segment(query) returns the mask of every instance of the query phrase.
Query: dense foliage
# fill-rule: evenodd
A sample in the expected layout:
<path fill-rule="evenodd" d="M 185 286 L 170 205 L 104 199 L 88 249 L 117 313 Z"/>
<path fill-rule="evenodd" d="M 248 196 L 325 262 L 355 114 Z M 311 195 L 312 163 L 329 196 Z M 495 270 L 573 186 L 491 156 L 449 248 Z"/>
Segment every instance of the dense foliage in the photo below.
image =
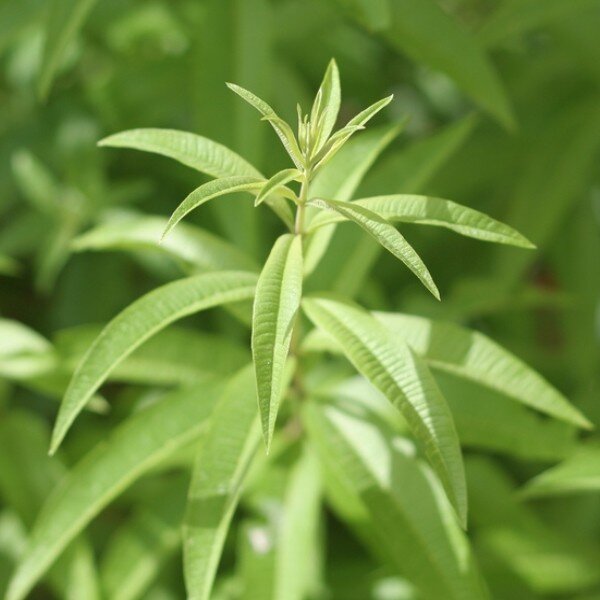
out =
<path fill-rule="evenodd" d="M 600 0 L 70 0 L 0 2 L 2 164 L 0 256 L 0 591 L 10 600 L 27 598 L 361 600 L 556 598 L 591 600 L 600 596 L 600 448 L 593 424 L 600 422 L 598 311 L 600 93 Z"/>

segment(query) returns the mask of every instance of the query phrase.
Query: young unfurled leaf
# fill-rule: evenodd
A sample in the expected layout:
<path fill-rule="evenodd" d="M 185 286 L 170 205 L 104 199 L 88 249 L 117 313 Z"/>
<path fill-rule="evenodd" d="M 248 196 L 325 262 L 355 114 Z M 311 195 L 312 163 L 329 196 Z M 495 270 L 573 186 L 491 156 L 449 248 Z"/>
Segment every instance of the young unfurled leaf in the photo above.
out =
<path fill-rule="evenodd" d="M 338 342 L 346 356 L 359 372 L 372 382 L 405 417 L 415 436 L 423 442 L 427 456 L 443 484 L 447 494 L 456 509 L 462 524 L 466 524 L 467 503 L 463 468 L 459 442 L 450 411 L 427 366 L 398 336 L 392 336 L 386 327 L 362 309 L 339 301 L 320 297 L 312 297 L 303 301 L 303 309 L 314 323 Z"/>
<path fill-rule="evenodd" d="M 335 125 L 340 108 L 341 98 L 341 90 L 339 72 L 336 62 L 332 59 L 329 64 L 326 71 L 322 82 L 317 93 L 311 112 L 310 120 L 311 124 L 315 129 L 314 134 L 315 135 L 313 152 L 318 152 L 322 146 L 329 137 Z"/>
<path fill-rule="evenodd" d="M 109 323 L 92 345 L 74 374 L 61 405 L 52 436 L 51 453 L 56 450 L 77 415 L 113 369 L 147 339 L 174 321 L 199 311 L 223 304 L 253 298 L 257 276 L 249 273 L 232 271 L 203 274 L 169 283 L 150 292 L 129 306 Z"/>
<path fill-rule="evenodd" d="M 260 440 L 260 429 L 252 367 L 250 366 L 237 374 L 228 384 L 209 419 L 208 428 L 197 456 L 188 495 L 186 514 L 183 525 L 184 543 L 184 571 L 188 599 L 193 600 L 209 600 L 226 535 L 239 497 L 246 472 Z"/>
<path fill-rule="evenodd" d="M 246 177 L 234 176 L 212 180 L 198 187 L 186 197 L 173 213 L 162 235 L 163 240 L 177 224 L 182 219 L 193 210 L 205 203 L 213 199 L 221 196 L 238 192 L 256 192 L 265 184 L 264 180 L 251 177 Z"/>
<path fill-rule="evenodd" d="M 439 292 L 426 266 L 416 252 L 405 239 L 387 220 L 376 213 L 352 202 L 344 202 L 333 200 L 316 199 L 309 202 L 314 206 L 330 209 L 338 213 L 343 217 L 356 223 L 379 242 L 382 246 L 399 259 L 412 271 L 429 291 L 439 300 Z"/>
<path fill-rule="evenodd" d="M 525 248 L 536 248 L 533 244 L 518 232 L 512 228 L 480 212 L 445 199 L 416 195 L 388 195 L 355 200 L 353 204 L 364 207 L 391 222 L 403 222 L 444 227 L 466 236 L 486 241 L 510 245 Z M 342 220 L 342 216 L 323 213 L 312 221 L 310 231 L 323 225 Z"/>
<path fill-rule="evenodd" d="M 27 551 L 22 558 L 10 584 L 6 600 L 22 600 L 70 542 L 107 504 L 136 480 L 175 451 L 198 438 L 206 426 L 206 418 L 223 390 L 223 384 L 204 382 L 200 390 L 197 386 L 172 393 L 153 406 L 134 415 L 113 432 L 109 439 L 100 443 L 74 467 L 48 499 L 33 529 Z"/>
<path fill-rule="evenodd" d="M 290 345 L 294 322 L 300 304 L 302 285 L 302 244 L 301 237 L 286 233 L 278 239 L 272 249 L 257 283 L 253 314 L 252 349 L 255 368 L 259 407 L 264 438 L 268 450 L 270 446 L 282 392 L 283 372 Z"/>
<path fill-rule="evenodd" d="M 306 406 L 303 414 L 310 441 L 314 445 L 325 468 L 325 485 L 331 503 L 341 517 L 356 527 L 358 533 L 365 533 L 378 555 L 418 586 L 423 598 L 440 599 L 484 600 L 489 597 L 465 534 L 460 530 L 451 507 L 427 465 L 415 456 L 415 449 L 410 441 L 399 436 L 374 415 L 363 408 L 330 402 L 321 404 L 311 401 Z"/>
<path fill-rule="evenodd" d="M 297 169 L 293 168 L 291 169 L 287 169 L 280 171 L 274 175 L 265 183 L 256 197 L 255 202 L 255 206 L 257 206 L 263 202 L 271 193 L 278 191 L 281 187 L 286 185 L 286 184 L 296 180 L 301 176 L 301 172 Z"/>
<path fill-rule="evenodd" d="M 273 128 L 279 137 L 286 150 L 298 169 L 303 169 L 303 158 L 297 141 L 290 126 L 278 116 L 270 106 L 251 92 L 233 83 L 227 83 L 228 87 L 262 114 L 264 119 L 270 122 Z"/>
<path fill-rule="evenodd" d="M 522 496 L 526 498 L 534 498 L 550 496 L 559 496 L 577 493 L 600 492 L 600 447 L 596 445 L 581 446 L 582 447 L 570 457 L 563 462 L 541 473 L 528 482 L 521 492 Z"/>
<path fill-rule="evenodd" d="M 355 132 L 363 129 L 367 122 L 390 103 L 393 98 L 393 94 L 376 102 L 362 111 L 348 122 L 345 126 L 333 135 L 323 146 L 314 159 L 316 165 L 314 170 L 317 170 L 327 163 L 348 140 Z"/>
<path fill-rule="evenodd" d="M 135 149 L 154 153 L 171 158 L 185 165 L 215 178 L 240 177 L 246 177 L 264 180 L 262 174 L 253 166 L 243 158 L 225 146 L 205 137 L 191 133 L 170 129 L 144 128 L 125 131 L 106 137 L 97 144 L 101 146 Z M 272 197 L 266 201 L 276 213 L 288 226 L 293 227 L 293 216 L 289 207 L 283 199 Z"/>
<path fill-rule="evenodd" d="M 589 428 L 593 425 L 557 390 L 526 364 L 486 336 L 476 331 L 466 329 L 454 324 L 431 320 L 423 317 L 394 313 L 377 312 L 373 315 L 382 323 L 387 330 L 400 337 L 416 352 L 425 358 L 432 367 L 447 371 L 498 391 L 530 407 L 579 427 Z"/>

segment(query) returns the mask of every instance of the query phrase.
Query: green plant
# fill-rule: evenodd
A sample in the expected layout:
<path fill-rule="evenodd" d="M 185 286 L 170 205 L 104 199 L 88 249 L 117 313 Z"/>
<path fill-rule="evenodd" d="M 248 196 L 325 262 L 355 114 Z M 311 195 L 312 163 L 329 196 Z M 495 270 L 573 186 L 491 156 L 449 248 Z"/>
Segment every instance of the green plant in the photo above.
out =
<path fill-rule="evenodd" d="M 554 418 L 584 429 L 591 423 L 539 374 L 483 334 L 441 321 L 395 312 L 369 312 L 338 293 L 322 291 L 303 294 L 303 285 L 326 255 L 335 227 L 349 220 L 405 264 L 438 300 L 439 291 L 422 259 L 393 225 L 398 222 L 440 226 L 471 238 L 526 248 L 534 246 L 514 229 L 470 208 L 437 197 L 397 194 L 350 200 L 378 149 L 401 130 L 401 123 L 377 132 L 364 147 L 351 145 L 350 138 L 392 100 L 390 96 L 364 110 L 333 134 L 340 106 L 340 83 L 336 63 L 331 61 L 308 115 L 298 106 L 298 134 L 263 101 L 238 85 L 228 86 L 257 110 L 276 132 L 294 165 L 267 178 L 238 154 L 207 138 L 174 130 L 144 129 L 127 131 L 105 138 L 100 145 L 160 153 L 215 178 L 191 191 L 167 222 L 151 221 L 138 233 L 143 242 L 161 226 L 163 248 L 183 264 L 194 251 L 203 254 L 211 268 L 156 288 L 126 308 L 99 333 L 75 371 L 61 405 L 52 438 L 51 453 L 56 451 L 79 413 L 88 406 L 103 383 L 151 338 L 176 320 L 221 305 L 242 322 L 251 324 L 252 365 L 237 365 L 237 374 L 199 376 L 133 415 L 71 472 L 43 509 L 7 594 L 10 600 L 22 599 L 73 539 L 116 496 L 146 472 L 168 468 L 170 461 L 194 461 L 183 520 L 184 572 L 188 598 L 211 598 L 211 590 L 232 517 L 242 494 L 269 526 L 248 525 L 240 555 L 249 570 L 272 569 L 270 598 L 300 598 L 319 596 L 322 523 L 321 496 L 323 489 L 331 507 L 374 553 L 399 569 L 426 598 L 486 598 L 488 593 L 464 531 L 468 521 L 466 483 L 460 446 L 451 411 L 436 381 L 440 372 L 476 382 Z M 252 260 L 210 237 L 199 237 L 179 221 L 206 202 L 237 192 L 253 194 L 255 206 L 267 204 L 290 230 L 277 238 L 259 274 L 248 264 Z M 284 516 L 263 500 L 265 486 L 287 506 Z M 97 229 L 81 244 L 101 244 L 112 231 Z M 210 352 L 228 341 L 217 338 L 204 351 L 205 361 L 216 359 Z M 174 341 L 180 352 L 195 351 L 193 344 L 184 338 Z M 43 342 L 31 340 L 31 348 L 46 351 Z M 170 353 L 167 342 L 154 351 Z M 128 222 L 118 235 L 127 235 Z M 270 553 L 276 539 L 278 553 Z M 360 377 L 348 370 L 350 362 Z"/>

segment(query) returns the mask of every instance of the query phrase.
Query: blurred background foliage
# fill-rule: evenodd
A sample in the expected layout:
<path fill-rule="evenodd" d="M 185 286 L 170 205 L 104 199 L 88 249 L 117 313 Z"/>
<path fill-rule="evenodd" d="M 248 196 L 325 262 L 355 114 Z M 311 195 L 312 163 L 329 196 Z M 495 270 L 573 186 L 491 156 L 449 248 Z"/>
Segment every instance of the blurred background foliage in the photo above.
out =
<path fill-rule="evenodd" d="M 335 56 L 343 77 L 342 121 L 378 98 L 394 92 L 393 105 L 378 118 L 377 128 L 408 118 L 403 133 L 386 148 L 360 186 L 359 195 L 418 192 L 449 198 L 508 222 L 539 246 L 535 253 L 476 243 L 432 228 L 405 230 L 441 287 L 442 303 L 435 303 L 391 256 L 384 256 L 360 231 L 340 226 L 330 252 L 306 285 L 312 290 L 330 286 L 359 299 L 366 307 L 439 317 L 482 330 L 539 370 L 595 422 L 600 424 L 600 360 L 598 303 L 600 290 L 600 1 L 594 0 L 65 0 L 1 0 L 0 17 L 0 592 L 4 588 L 40 506 L 60 477 L 127 415 L 152 401 L 163 387 L 203 377 L 202 370 L 230 373 L 246 362 L 247 330 L 226 313 L 216 311 L 187 321 L 188 328 L 169 330 L 123 366 L 103 392 L 112 409 L 98 396 L 56 459 L 46 455 L 50 427 L 70 373 L 102 323 L 147 290 L 190 269 L 154 247 L 142 231 L 100 244 L 84 232 L 102 225 L 121 223 L 125 231 L 142 215 L 166 215 L 201 181 L 198 175 L 164 158 L 96 147 L 97 140 L 111 133 L 133 127 L 169 127 L 196 132 L 231 146 L 269 176 L 285 164 L 285 155 L 267 126 L 228 91 L 223 82 L 234 81 L 264 96 L 284 118 L 294 119 L 296 100 L 306 109 L 328 61 Z M 559 598 L 589 600 L 600 597 L 600 456 L 594 447 L 598 433 L 577 437 L 568 425 L 547 421 L 499 395 L 460 381 L 448 375 L 440 380 L 453 410 L 466 457 L 470 507 L 469 535 L 494 599 Z M 185 452 L 157 472 L 140 480 L 99 516 L 60 560 L 32 598 L 183 598 L 178 531 L 190 458 Z M 405 600 L 418 597 L 413 587 L 328 514 L 324 575 L 315 598 Z M 214 203 L 190 221 L 238 245 L 249 263 L 262 261 L 282 227 L 267 210 L 254 210 L 244 197 Z M 259 577 L 270 568 L 246 541 L 264 526 L 249 495 L 227 544 L 217 598 L 268 598 Z M 516 492 L 528 479 L 583 450 L 587 483 L 558 498 L 528 498 Z M 284 487 L 273 464 L 269 489 Z M 226 331 L 230 343 L 213 336 Z"/>

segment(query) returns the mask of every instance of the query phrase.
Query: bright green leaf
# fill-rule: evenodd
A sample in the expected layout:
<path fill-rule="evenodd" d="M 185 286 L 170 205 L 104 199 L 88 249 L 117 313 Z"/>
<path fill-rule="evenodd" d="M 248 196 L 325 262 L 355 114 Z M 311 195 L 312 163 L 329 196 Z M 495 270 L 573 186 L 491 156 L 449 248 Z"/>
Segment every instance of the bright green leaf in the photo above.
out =
<path fill-rule="evenodd" d="M 330 135 L 336 123 L 340 107 L 341 99 L 341 90 L 339 72 L 336 62 L 332 59 L 328 65 L 313 105 L 310 118 L 311 123 L 317 130 L 314 151 L 318 152 Z"/>
<path fill-rule="evenodd" d="M 290 345 L 294 323 L 301 299 L 302 281 L 302 237 L 286 234 L 278 239 L 273 247 L 261 274 L 256 289 L 253 317 L 252 346 L 262 427 L 266 445 L 270 447 L 282 391 L 284 368 Z"/>
<path fill-rule="evenodd" d="M 233 83 L 228 83 L 227 86 L 262 114 L 264 119 L 270 122 L 270 123 L 280 139 L 286 150 L 298 169 L 303 169 L 303 157 L 291 128 L 285 121 L 278 117 L 274 110 L 265 102 L 249 91 Z"/>
<path fill-rule="evenodd" d="M 353 204 L 366 208 L 391 222 L 412 223 L 444 227 L 463 235 L 485 241 L 511 245 L 526 248 L 534 248 L 535 246 L 514 229 L 480 212 L 450 201 L 438 198 L 416 195 L 390 195 L 355 200 Z M 310 228 L 316 228 L 332 222 L 344 220 L 342 215 L 329 215 L 325 213 L 314 219 Z"/>
<path fill-rule="evenodd" d="M 293 168 L 291 169 L 287 169 L 280 171 L 271 177 L 261 188 L 255 200 L 255 207 L 260 204 L 271 194 L 287 184 L 298 179 L 302 175 L 299 170 Z"/>
<path fill-rule="evenodd" d="M 303 301 L 303 308 L 311 320 L 339 343 L 350 362 L 403 414 L 415 436 L 423 442 L 427 456 L 443 484 L 447 494 L 456 509 L 462 524 L 466 523 L 467 503 L 463 468 L 459 442 L 450 411 L 427 366 L 398 336 L 391 335 L 388 329 L 365 311 L 352 305 L 326 298 L 314 297 Z"/>
<path fill-rule="evenodd" d="M 196 276 L 172 282 L 150 292 L 129 306 L 108 324 L 90 348 L 73 376 L 62 403 L 53 432 L 51 452 L 55 451 L 79 412 L 113 369 L 147 339 L 174 321 L 199 311 L 223 304 L 251 298 L 254 294 L 256 276 L 243 272 L 216 272 Z"/>
<path fill-rule="evenodd" d="M 591 424 L 563 395 L 526 364 L 483 334 L 449 323 L 435 321 L 422 317 L 393 313 L 375 313 L 375 317 L 382 323 L 387 330 L 402 338 L 413 350 L 426 359 L 431 366 L 474 381 L 498 391 L 528 406 L 579 427 L 590 428 Z"/>
<path fill-rule="evenodd" d="M 225 146 L 207 138 L 191 133 L 169 129 L 145 128 L 125 131 L 115 134 L 101 140 L 98 144 L 102 146 L 121 148 L 128 148 L 155 153 L 174 159 L 183 164 L 215 178 L 222 178 L 239 176 L 260 179 L 264 179 L 260 172 L 243 158 Z M 288 206 L 282 198 L 271 198 L 267 202 L 284 222 L 289 226 L 293 228 L 293 216 Z"/>
<path fill-rule="evenodd" d="M 237 176 L 217 179 L 208 182 L 198 187 L 186 197 L 173 213 L 162 235 L 161 239 L 165 239 L 178 222 L 193 210 L 205 203 L 213 199 L 221 196 L 238 192 L 257 192 L 265 184 L 264 180 L 253 178 L 255 177 L 242 177 Z"/>
<path fill-rule="evenodd" d="M 356 223 L 374 238 L 387 250 L 404 263 L 417 277 L 430 292 L 439 300 L 440 298 L 438 289 L 424 263 L 416 252 L 399 232 L 382 216 L 364 207 L 352 202 L 344 202 L 333 200 L 319 199 L 310 201 L 312 205 L 335 211 L 343 217 Z"/>

